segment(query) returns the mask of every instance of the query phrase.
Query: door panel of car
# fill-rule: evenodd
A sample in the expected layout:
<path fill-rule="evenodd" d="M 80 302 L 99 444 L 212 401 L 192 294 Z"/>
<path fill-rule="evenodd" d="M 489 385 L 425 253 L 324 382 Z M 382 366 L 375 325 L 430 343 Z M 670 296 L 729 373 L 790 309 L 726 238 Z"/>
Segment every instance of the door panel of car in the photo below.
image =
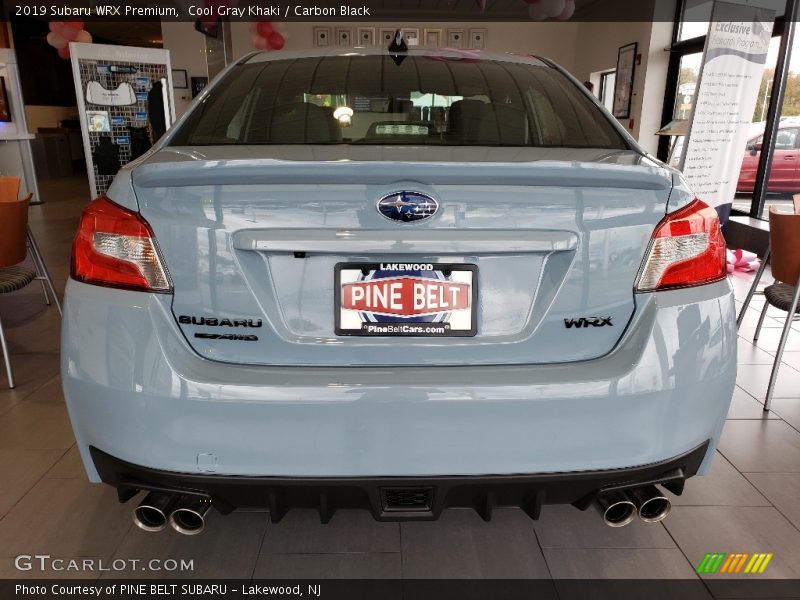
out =
<path fill-rule="evenodd" d="M 791 192 L 800 191 L 800 134 L 800 128 L 783 128 L 778 131 L 768 185 L 768 192 Z M 761 145 L 763 141 L 763 135 L 749 140 L 740 172 L 737 188 L 740 191 L 753 191 L 757 172 L 761 156 Z"/>

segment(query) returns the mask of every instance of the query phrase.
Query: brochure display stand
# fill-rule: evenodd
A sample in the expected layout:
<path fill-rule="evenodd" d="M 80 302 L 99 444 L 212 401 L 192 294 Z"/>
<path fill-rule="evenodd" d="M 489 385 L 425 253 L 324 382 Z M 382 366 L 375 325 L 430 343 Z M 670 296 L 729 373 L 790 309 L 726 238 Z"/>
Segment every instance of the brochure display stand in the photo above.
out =
<path fill-rule="evenodd" d="M 74 43 L 69 44 L 92 199 L 106 191 L 119 168 L 144 154 L 175 120 L 174 104 L 169 51 L 157 49 Z"/>
<path fill-rule="evenodd" d="M 33 193 L 31 204 L 41 203 L 31 148 L 31 140 L 35 137 L 28 132 L 15 51 L 11 49 L 0 49 L 0 175 L 21 177 L 20 193 L 24 196 L 28 193 Z"/>

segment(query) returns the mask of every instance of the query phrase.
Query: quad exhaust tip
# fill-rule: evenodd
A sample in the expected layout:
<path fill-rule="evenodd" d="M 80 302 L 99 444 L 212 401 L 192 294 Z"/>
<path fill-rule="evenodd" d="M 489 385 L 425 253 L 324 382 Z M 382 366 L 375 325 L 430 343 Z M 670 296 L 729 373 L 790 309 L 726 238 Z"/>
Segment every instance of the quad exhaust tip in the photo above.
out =
<path fill-rule="evenodd" d="M 144 531 L 155 532 L 163 530 L 168 522 L 168 519 L 177 498 L 173 495 L 157 492 L 150 492 L 145 497 L 133 511 L 133 522 Z"/>
<path fill-rule="evenodd" d="M 606 525 L 616 528 L 624 527 L 633 521 L 637 514 L 637 509 L 635 504 L 621 492 L 608 492 L 610 493 L 601 494 L 595 502 L 595 506 L 600 513 Z"/>
<path fill-rule="evenodd" d="M 196 535 L 202 532 L 205 526 L 205 515 L 211 507 L 211 498 L 196 496 L 183 495 L 178 500 L 175 508 L 170 515 L 169 522 L 173 529 L 182 534 L 187 535 Z"/>

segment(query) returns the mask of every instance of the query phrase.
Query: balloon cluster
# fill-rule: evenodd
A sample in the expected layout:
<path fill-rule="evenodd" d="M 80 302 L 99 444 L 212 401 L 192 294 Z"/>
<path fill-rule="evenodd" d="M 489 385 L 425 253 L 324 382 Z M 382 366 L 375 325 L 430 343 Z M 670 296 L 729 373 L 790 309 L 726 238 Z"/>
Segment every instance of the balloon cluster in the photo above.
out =
<path fill-rule="evenodd" d="M 255 48 L 259 50 L 281 50 L 285 45 L 286 40 L 284 35 L 275 29 L 274 25 L 267 21 L 261 21 L 256 24 L 252 40 Z"/>
<path fill-rule="evenodd" d="M 570 19 L 575 11 L 575 0 L 524 0 L 529 5 L 528 10 L 531 19 L 541 21 L 549 18 L 553 18 L 563 21 Z"/>
<path fill-rule="evenodd" d="M 63 59 L 69 59 L 70 55 L 69 42 L 92 43 L 92 35 L 84 29 L 84 23 L 81 21 L 72 21 L 64 22 L 56 21 L 49 23 L 50 32 L 47 36 L 47 43 L 57 49 L 59 56 Z"/>

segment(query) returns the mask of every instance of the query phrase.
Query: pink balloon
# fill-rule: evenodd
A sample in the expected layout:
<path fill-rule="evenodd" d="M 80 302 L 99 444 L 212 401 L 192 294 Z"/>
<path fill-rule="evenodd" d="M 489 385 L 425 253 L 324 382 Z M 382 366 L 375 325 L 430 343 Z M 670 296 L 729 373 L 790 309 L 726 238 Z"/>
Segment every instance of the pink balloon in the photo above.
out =
<path fill-rule="evenodd" d="M 573 15 L 575 11 L 575 0 L 566 0 L 564 10 L 555 19 L 563 21 L 570 19 Z"/>
<path fill-rule="evenodd" d="M 271 23 L 266 21 L 262 21 L 256 24 L 256 29 L 257 33 L 262 37 L 267 38 L 273 33 L 274 29 Z"/>
<path fill-rule="evenodd" d="M 67 40 L 61 35 L 57 33 L 51 32 L 46 37 L 47 43 L 57 49 L 63 48 L 67 44 Z"/>
<path fill-rule="evenodd" d="M 76 37 L 74 41 L 81 43 L 92 43 L 92 37 L 90 33 L 85 30 L 81 30 Z"/>
<path fill-rule="evenodd" d="M 60 35 L 68 41 L 74 41 L 82 29 L 77 29 L 70 24 L 66 24 L 61 30 Z"/>
<path fill-rule="evenodd" d="M 74 20 L 72 21 L 68 21 L 63 24 L 66 26 L 73 27 L 79 30 L 79 31 L 83 29 L 85 25 L 83 21 L 78 20 Z"/>
<path fill-rule="evenodd" d="M 281 34 L 277 32 L 273 32 L 268 38 L 268 42 L 271 47 L 276 50 L 280 50 L 284 47 L 285 43 L 285 39 Z"/>
<path fill-rule="evenodd" d="M 63 47 L 58 49 L 58 55 L 63 59 L 69 59 L 70 57 L 70 51 L 69 46 L 65 46 Z"/>
<path fill-rule="evenodd" d="M 269 50 L 270 48 L 269 44 L 266 38 L 259 36 L 255 36 L 253 40 L 253 44 L 256 49 L 261 50 Z"/>
<path fill-rule="evenodd" d="M 60 32 L 64 25 L 64 22 L 58 21 L 54 21 L 56 22 L 50 22 L 49 24 L 49 28 L 51 32 L 55 32 L 56 33 Z"/>

